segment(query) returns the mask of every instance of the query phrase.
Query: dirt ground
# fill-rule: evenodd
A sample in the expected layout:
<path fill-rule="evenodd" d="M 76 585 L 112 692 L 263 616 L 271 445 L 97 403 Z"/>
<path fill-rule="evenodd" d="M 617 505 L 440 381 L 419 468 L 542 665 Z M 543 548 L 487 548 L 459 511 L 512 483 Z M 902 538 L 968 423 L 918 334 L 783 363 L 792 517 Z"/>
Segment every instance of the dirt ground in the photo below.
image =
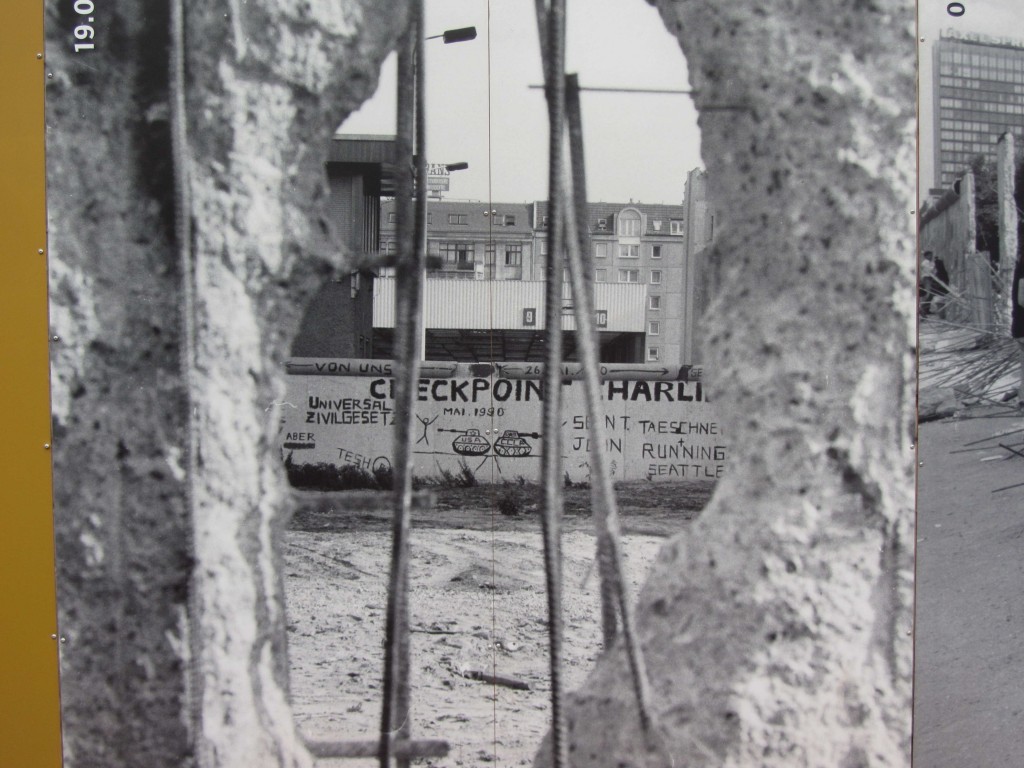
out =
<path fill-rule="evenodd" d="M 943 329 L 937 322 L 922 324 L 921 419 L 934 419 L 920 425 L 916 555 L 915 679 L 913 758 L 914 768 L 961 768 L 965 766 L 1021 766 L 1020 735 L 1024 724 L 1024 610 L 1024 486 L 1010 487 L 1024 482 L 1024 459 L 999 444 L 1024 452 L 1024 412 L 1017 408 L 1018 369 L 1013 358 L 997 368 L 992 356 L 974 352 L 958 352 L 950 345 L 962 331 Z M 983 388 L 968 385 L 978 381 L 985 365 L 999 375 Z"/>
<path fill-rule="evenodd" d="M 434 507 L 413 512 L 411 591 L 413 736 L 445 739 L 452 745 L 449 757 L 416 762 L 428 766 L 528 766 L 549 723 L 546 605 L 540 520 L 536 508 L 541 490 L 535 486 L 481 486 L 473 488 L 434 488 Z M 307 739 L 373 739 L 379 732 L 387 572 L 390 553 L 390 514 L 381 505 L 384 494 L 304 494 L 286 537 L 285 566 L 293 706 L 300 730 Z M 593 528 L 586 488 L 566 488 L 563 546 L 565 653 L 563 677 L 569 690 L 581 685 L 601 650 Z M 712 483 L 635 483 L 618 486 L 628 584 L 635 595 L 664 538 L 684 528 L 701 510 L 712 492 Z M 501 675 L 529 684 L 529 690 L 516 690 L 466 678 L 473 671 Z M 497 513 L 497 502 L 512 494 L 522 511 L 514 516 Z M 373 766 L 376 760 L 321 760 L 322 765 Z"/>

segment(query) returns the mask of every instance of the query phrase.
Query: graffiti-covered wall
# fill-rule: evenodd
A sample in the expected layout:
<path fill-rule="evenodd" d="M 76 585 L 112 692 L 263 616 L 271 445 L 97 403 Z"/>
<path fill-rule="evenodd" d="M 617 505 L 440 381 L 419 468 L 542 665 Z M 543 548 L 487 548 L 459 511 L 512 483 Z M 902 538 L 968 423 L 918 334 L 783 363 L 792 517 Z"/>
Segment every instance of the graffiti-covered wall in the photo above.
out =
<path fill-rule="evenodd" d="M 540 478 L 541 407 L 544 397 L 541 365 L 520 363 L 481 364 L 425 363 L 419 383 L 414 439 L 415 473 L 425 479 L 470 470 L 479 482 Z M 606 449 L 613 480 L 717 479 L 722 474 L 728 450 L 726 440 L 703 385 L 700 368 L 635 364 L 602 366 L 600 417 L 604 419 Z M 391 467 L 394 412 L 394 380 L 391 364 L 383 361 L 306 359 L 289 361 L 288 397 L 283 410 L 281 437 L 283 456 L 292 465 L 352 465 L 370 473 Z M 564 365 L 562 441 L 565 471 L 571 481 L 588 481 L 590 476 L 590 432 L 578 364 Z"/>

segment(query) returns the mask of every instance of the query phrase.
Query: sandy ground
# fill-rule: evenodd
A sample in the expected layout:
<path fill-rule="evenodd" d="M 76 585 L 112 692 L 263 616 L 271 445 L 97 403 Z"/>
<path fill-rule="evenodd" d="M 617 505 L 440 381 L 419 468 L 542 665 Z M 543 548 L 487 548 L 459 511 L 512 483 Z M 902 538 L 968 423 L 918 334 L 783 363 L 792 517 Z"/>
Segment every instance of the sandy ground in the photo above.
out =
<path fill-rule="evenodd" d="M 933 329 L 927 329 L 922 346 L 922 401 L 944 404 L 949 417 L 920 425 L 916 576 L 914 768 L 962 768 L 966 766 L 1024 766 L 1019 737 L 1024 728 L 1024 520 L 1024 486 L 1002 491 L 996 489 L 1024 482 L 1024 460 L 999 447 L 999 441 L 1023 451 L 1024 415 L 1017 411 L 1015 398 L 1005 405 L 969 397 L 957 397 L 950 390 L 938 391 L 930 384 L 938 378 L 928 369 L 929 355 L 942 345 Z M 1010 393 L 1016 383 L 1008 379 L 989 390 L 997 400 Z"/>
<path fill-rule="evenodd" d="M 493 501 L 509 489 L 484 487 L 472 489 L 438 489 L 434 511 L 417 511 L 413 518 L 411 581 L 413 736 L 448 739 L 452 749 L 448 757 L 416 763 L 433 766 L 528 766 L 549 723 L 546 604 L 540 523 L 533 505 L 538 489 L 522 489 L 526 511 L 514 517 L 497 514 Z M 390 540 L 388 513 L 362 497 L 308 495 L 286 536 L 285 566 L 292 692 L 296 719 L 306 739 L 372 739 L 379 731 L 383 639 Z M 586 489 L 569 491 L 563 544 L 565 648 L 564 677 L 569 690 L 581 685 L 601 650 L 592 522 L 586 508 Z M 628 584 L 635 595 L 665 536 L 682 529 L 699 511 L 712 489 L 708 484 L 645 485 L 621 490 Z M 465 678 L 472 669 L 527 682 L 529 690 L 515 690 Z M 321 760 L 321 765 L 372 766 L 375 760 Z"/>

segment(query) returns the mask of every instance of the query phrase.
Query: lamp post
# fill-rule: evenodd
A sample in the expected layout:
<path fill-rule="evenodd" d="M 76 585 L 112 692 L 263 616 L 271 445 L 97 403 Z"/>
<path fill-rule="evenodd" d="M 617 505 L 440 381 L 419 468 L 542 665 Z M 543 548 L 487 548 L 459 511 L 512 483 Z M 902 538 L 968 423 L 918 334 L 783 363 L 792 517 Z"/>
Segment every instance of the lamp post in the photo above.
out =
<path fill-rule="evenodd" d="M 421 308 L 419 350 L 419 361 L 426 360 L 426 307 L 425 303 L 426 281 L 426 258 L 428 221 L 427 208 L 428 192 L 426 188 L 425 163 L 422 158 L 414 159 L 414 174 L 418 187 L 416 197 L 416 214 L 422 230 L 417 232 L 417 247 L 422 243 L 423 257 L 420 275 Z M 443 39 L 444 45 L 474 40 L 478 34 L 475 26 L 447 30 L 438 35 L 426 36 L 423 40 Z M 417 93 L 414 89 L 414 96 L 417 127 L 415 152 L 426 152 L 425 142 L 423 93 Z M 417 45 L 413 62 L 414 69 L 421 69 L 422 45 Z M 448 172 L 467 169 L 468 163 L 459 162 L 444 165 Z M 413 80 L 415 90 L 421 87 L 421 73 L 417 73 Z M 424 146 L 417 146 L 421 141 Z"/>
<path fill-rule="evenodd" d="M 394 432 L 394 488 L 392 530 L 392 546 L 385 628 L 385 655 L 382 684 L 383 696 L 380 730 L 379 765 L 383 768 L 391 767 L 397 742 L 408 741 L 411 733 L 409 672 L 410 662 L 407 585 L 408 581 L 408 533 L 412 496 L 412 444 L 411 423 L 417 400 L 416 384 L 419 374 L 423 337 L 418 331 L 424 327 L 423 298 L 426 245 L 426 184 L 424 96 L 423 35 L 423 0 L 415 0 L 411 5 L 410 21 L 400 40 L 398 60 L 396 134 L 395 140 L 397 237 L 400 253 L 396 270 L 395 361 L 400 372 L 397 378 L 394 405 L 398 417 Z M 452 30 L 451 42 L 471 38 L 467 32 Z M 399 768 L 409 768 L 409 757 L 403 756 L 397 759 Z"/>
<path fill-rule="evenodd" d="M 421 280 L 423 295 L 422 307 L 424 312 L 420 328 L 420 337 L 419 354 L 421 362 L 426 360 L 426 344 L 427 328 L 426 319 L 427 305 L 426 301 L 427 283 L 427 272 L 430 255 L 426 252 L 421 273 Z M 468 169 L 470 165 L 466 162 L 443 164 L 444 169 L 449 173 Z M 426 211 L 429 200 L 428 190 L 424 190 L 424 226 L 428 235 L 429 229 L 429 215 Z M 425 237 L 426 246 L 429 250 L 429 237 Z"/>

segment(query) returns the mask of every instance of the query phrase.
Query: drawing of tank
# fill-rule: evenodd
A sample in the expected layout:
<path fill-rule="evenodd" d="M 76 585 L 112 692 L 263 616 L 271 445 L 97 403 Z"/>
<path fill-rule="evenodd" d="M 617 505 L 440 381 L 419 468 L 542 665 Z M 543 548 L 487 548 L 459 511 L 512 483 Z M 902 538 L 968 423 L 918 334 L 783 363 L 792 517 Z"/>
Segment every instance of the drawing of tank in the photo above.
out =
<path fill-rule="evenodd" d="M 532 453 L 532 446 L 517 430 L 505 430 L 501 436 L 495 442 L 494 447 L 494 451 L 496 455 L 508 457 L 518 457 L 527 456 Z"/>
<path fill-rule="evenodd" d="M 452 446 L 455 452 L 464 455 L 476 456 L 486 454 L 491 446 L 488 440 L 483 437 L 477 429 L 468 429 L 453 441 Z"/>

